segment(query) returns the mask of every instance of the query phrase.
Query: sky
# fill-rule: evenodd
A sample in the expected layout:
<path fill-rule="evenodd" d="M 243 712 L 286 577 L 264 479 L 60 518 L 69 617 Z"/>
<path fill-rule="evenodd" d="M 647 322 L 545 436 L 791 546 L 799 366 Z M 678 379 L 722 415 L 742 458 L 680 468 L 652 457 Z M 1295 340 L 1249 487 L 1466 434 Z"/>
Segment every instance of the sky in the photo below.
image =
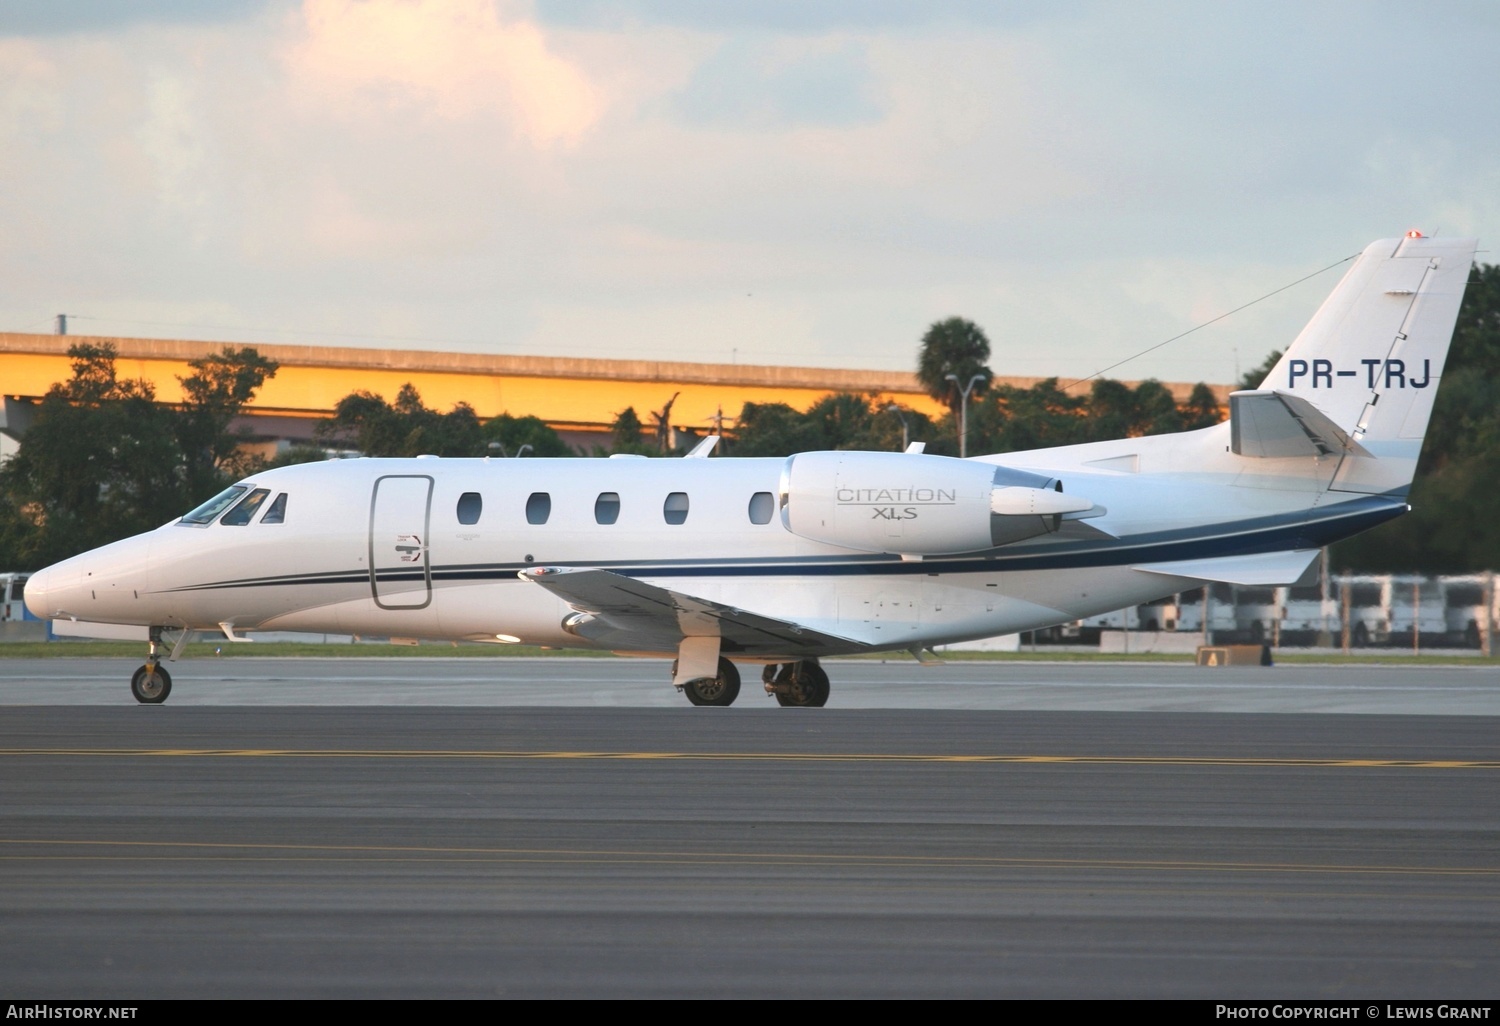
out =
<path fill-rule="evenodd" d="M 1107 367 L 1406 230 L 1481 237 L 1481 262 L 1500 235 L 1500 10 L 1494 2 L 1023 3 L 766 0 L 9 0 L 0 7 L 0 331 L 46 331 L 66 312 L 71 333 L 552 355 L 909 370 L 926 327 L 952 315 L 976 321 L 990 337 L 996 373 L 1075 379 Z M 1109 372 L 1115 377 L 1227 383 L 1291 339 L 1336 282 L 1343 264 Z"/>

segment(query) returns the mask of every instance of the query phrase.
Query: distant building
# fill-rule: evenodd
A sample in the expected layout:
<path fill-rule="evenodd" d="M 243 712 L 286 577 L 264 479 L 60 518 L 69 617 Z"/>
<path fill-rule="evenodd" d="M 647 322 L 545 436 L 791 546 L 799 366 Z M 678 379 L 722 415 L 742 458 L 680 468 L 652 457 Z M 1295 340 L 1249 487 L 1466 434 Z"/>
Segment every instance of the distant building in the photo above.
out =
<path fill-rule="evenodd" d="M 784 403 L 802 411 L 832 391 L 868 392 L 938 418 L 945 409 L 925 394 L 911 372 L 506 355 L 314 346 L 253 344 L 259 352 L 281 365 L 276 377 L 265 383 L 238 426 L 249 431 L 252 445 L 271 451 L 310 440 L 317 422 L 328 417 L 339 400 L 358 389 L 374 392 L 389 401 L 410 381 L 428 407 L 444 411 L 467 401 L 482 420 L 504 413 L 541 418 L 576 447 L 604 443 L 616 414 L 632 406 L 645 423 L 678 391 L 671 418 L 672 428 L 701 434 L 714 430 L 717 417 L 729 428 L 745 402 Z M 32 407 L 53 384 L 71 376 L 66 348 L 78 342 L 109 343 L 116 347 L 119 376 L 151 380 L 159 400 L 170 404 L 181 400 L 178 378 L 190 374 L 188 362 L 222 350 L 223 342 L 13 333 L 0 333 L 0 381 L 4 402 L 0 412 L 0 460 L 11 454 L 28 424 Z M 1168 383 L 1178 401 L 1185 401 L 1193 385 Z M 1027 387 L 1043 379 L 999 377 L 998 382 Z M 1215 388 L 1221 402 L 1227 401 L 1228 388 Z"/>

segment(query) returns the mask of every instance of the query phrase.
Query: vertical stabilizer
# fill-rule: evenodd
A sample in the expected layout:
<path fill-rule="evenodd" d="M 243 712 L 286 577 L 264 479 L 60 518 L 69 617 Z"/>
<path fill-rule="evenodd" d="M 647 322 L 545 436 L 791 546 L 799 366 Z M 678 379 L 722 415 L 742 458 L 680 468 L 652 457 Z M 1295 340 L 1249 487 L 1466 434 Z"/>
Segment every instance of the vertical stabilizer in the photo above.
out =
<path fill-rule="evenodd" d="M 1376 493 L 1403 493 L 1410 483 L 1438 387 L 1477 243 L 1476 239 L 1434 239 L 1413 232 L 1403 239 L 1382 240 L 1369 245 L 1260 386 L 1305 400 L 1357 442 L 1363 451 L 1345 455 L 1332 483 L 1335 490 Z"/>

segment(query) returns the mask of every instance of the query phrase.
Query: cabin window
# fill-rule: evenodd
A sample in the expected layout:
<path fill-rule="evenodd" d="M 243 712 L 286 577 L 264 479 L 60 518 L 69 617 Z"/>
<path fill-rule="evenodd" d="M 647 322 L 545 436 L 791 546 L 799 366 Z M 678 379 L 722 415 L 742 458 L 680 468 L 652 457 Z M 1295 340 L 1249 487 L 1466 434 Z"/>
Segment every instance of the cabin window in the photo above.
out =
<path fill-rule="evenodd" d="M 665 522 L 670 525 L 680 525 L 686 522 L 689 510 L 689 499 L 686 492 L 672 492 L 667 497 L 664 503 L 663 512 Z"/>
<path fill-rule="evenodd" d="M 279 493 L 261 520 L 261 524 L 284 524 L 287 501 L 287 492 Z"/>
<path fill-rule="evenodd" d="M 269 489 L 255 489 L 220 519 L 220 524 L 228 526 L 244 526 L 248 524 L 270 494 Z"/>
<path fill-rule="evenodd" d="M 233 485 L 182 517 L 181 522 L 200 525 L 210 523 L 248 490 L 245 485 Z"/>
<path fill-rule="evenodd" d="M 762 525 L 770 523 L 775 509 L 775 501 L 771 492 L 756 492 L 751 498 L 748 507 L 748 517 L 753 524 Z"/>
<path fill-rule="evenodd" d="M 550 516 L 551 506 L 550 493 L 539 492 L 530 494 L 526 504 L 526 516 L 528 524 L 537 525 L 546 524 Z"/>
<path fill-rule="evenodd" d="M 462 525 L 473 525 L 478 523 L 481 515 L 483 503 L 480 493 L 474 492 L 465 492 L 458 499 L 456 510 L 458 522 Z"/>
<path fill-rule="evenodd" d="M 611 525 L 617 522 L 620 511 L 620 498 L 617 492 L 605 492 L 599 494 L 595 504 L 595 518 L 597 523 L 603 525 Z"/>

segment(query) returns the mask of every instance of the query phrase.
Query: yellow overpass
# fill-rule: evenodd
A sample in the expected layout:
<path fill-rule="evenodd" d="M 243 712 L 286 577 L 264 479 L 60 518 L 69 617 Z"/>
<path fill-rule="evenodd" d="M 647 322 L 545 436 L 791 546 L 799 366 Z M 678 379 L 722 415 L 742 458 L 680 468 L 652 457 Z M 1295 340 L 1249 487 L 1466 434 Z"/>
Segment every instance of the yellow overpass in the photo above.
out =
<path fill-rule="evenodd" d="M 466 401 L 483 420 L 504 413 L 535 416 L 575 438 L 605 433 L 619 412 L 633 406 L 644 423 L 679 391 L 670 419 L 673 426 L 702 432 L 713 428 L 718 413 L 731 423 L 745 402 L 785 403 L 801 411 L 835 390 L 870 393 L 938 418 L 946 408 L 926 395 L 910 372 L 481 354 L 272 344 L 253 347 L 280 365 L 276 377 L 266 382 L 247 411 L 250 431 L 265 438 L 310 439 L 314 421 L 329 416 L 339 399 L 363 389 L 393 400 L 401 386 L 411 382 L 428 407 L 444 411 Z M 109 343 L 116 348 L 118 376 L 150 380 L 160 402 L 173 403 L 182 400 L 178 377 L 191 374 L 188 362 L 222 350 L 223 342 L 13 333 L 0 333 L 0 392 L 12 400 L 34 400 L 72 373 L 66 351 L 76 342 Z M 1003 377 L 996 382 L 1028 387 L 1043 379 Z M 1185 400 L 1193 385 L 1168 383 L 1179 402 Z M 1214 388 L 1222 403 L 1230 389 Z"/>

